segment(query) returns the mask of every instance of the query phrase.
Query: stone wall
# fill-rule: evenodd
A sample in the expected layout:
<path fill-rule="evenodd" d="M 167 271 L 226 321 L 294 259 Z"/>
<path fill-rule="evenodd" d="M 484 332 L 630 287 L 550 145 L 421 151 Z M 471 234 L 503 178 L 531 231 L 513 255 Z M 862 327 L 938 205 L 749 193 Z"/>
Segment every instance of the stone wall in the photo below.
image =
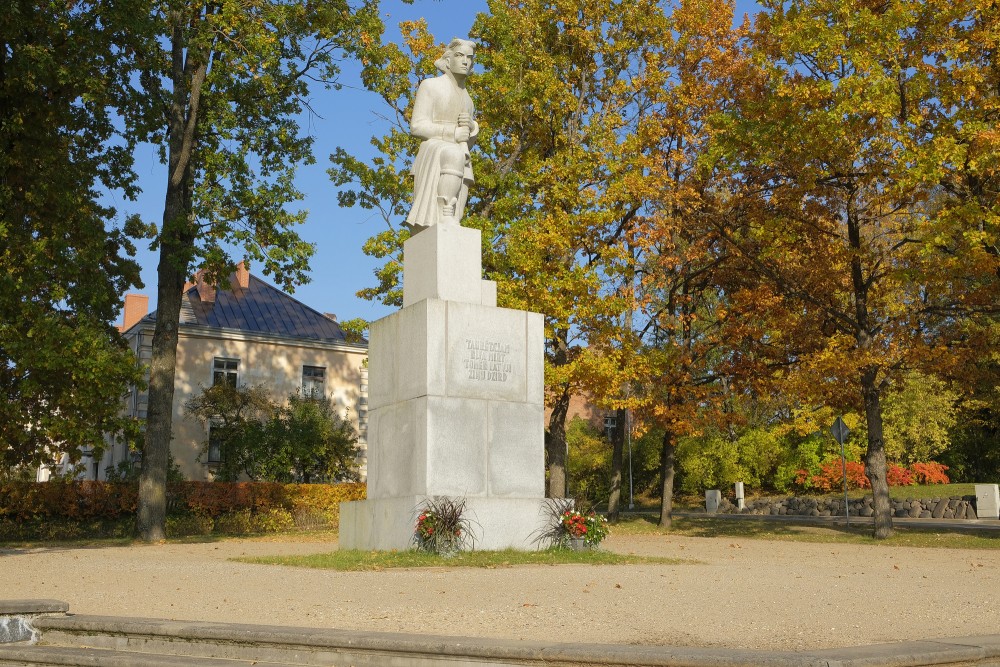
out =
<path fill-rule="evenodd" d="M 723 498 L 718 510 L 720 514 L 785 515 L 798 516 L 844 516 L 844 500 L 833 498 L 801 497 L 764 498 L 746 500 L 745 508 L 740 510 L 728 498 Z M 895 517 L 959 519 L 977 519 L 975 504 L 975 496 L 955 496 L 926 499 L 910 499 L 898 501 L 891 501 Z M 867 496 L 862 499 L 850 499 L 850 516 L 869 517 L 873 515 L 872 496 Z"/>

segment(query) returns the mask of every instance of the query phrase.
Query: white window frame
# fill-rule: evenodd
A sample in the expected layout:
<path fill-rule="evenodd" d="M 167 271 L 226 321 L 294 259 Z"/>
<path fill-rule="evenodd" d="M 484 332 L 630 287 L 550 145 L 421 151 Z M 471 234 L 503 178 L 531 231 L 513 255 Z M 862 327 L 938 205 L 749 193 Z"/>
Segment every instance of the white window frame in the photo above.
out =
<path fill-rule="evenodd" d="M 327 389 L 326 384 L 327 367 L 323 366 L 307 365 L 302 366 L 301 386 L 302 394 L 307 397 L 321 398 L 325 398 Z M 321 375 L 317 375 L 315 371 L 321 371 Z M 317 378 L 321 378 L 321 382 L 317 382 Z M 310 385 L 307 387 L 307 377 Z M 307 376 L 307 372 L 314 373 Z M 320 391 L 316 390 L 321 387 Z"/>
<path fill-rule="evenodd" d="M 213 361 L 211 380 L 212 387 L 218 384 L 217 375 L 221 373 L 227 382 L 230 374 L 233 376 L 232 387 L 239 387 L 240 358 L 222 357 L 215 357 Z M 228 366 L 232 364 L 232 369 Z"/>

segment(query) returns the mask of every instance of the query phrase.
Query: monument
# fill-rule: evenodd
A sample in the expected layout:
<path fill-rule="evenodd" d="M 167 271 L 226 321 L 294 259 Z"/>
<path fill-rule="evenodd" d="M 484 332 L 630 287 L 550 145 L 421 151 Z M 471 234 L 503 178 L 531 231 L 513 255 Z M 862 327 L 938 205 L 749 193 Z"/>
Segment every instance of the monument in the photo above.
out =
<path fill-rule="evenodd" d="M 539 549 L 537 538 L 546 523 L 544 492 L 544 335 L 542 314 L 496 307 L 496 283 L 482 279 L 481 231 L 460 225 L 473 175 L 469 152 L 480 129 L 464 82 L 472 67 L 475 47 L 470 40 L 454 39 L 436 64 L 442 75 L 419 84 L 410 131 L 423 140 L 413 166 L 414 200 L 407 222 L 413 233 L 404 245 L 403 309 L 370 325 L 369 363 L 368 500 L 341 504 L 339 547 L 361 549 L 406 549 L 412 545 L 418 508 L 430 497 L 464 498 L 475 549 Z"/>

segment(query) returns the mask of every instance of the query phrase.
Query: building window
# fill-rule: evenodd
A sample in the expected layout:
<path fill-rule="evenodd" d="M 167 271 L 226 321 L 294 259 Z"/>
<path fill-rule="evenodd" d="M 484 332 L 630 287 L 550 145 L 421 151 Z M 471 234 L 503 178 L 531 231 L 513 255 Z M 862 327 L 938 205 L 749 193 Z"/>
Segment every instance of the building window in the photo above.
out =
<path fill-rule="evenodd" d="M 210 425 L 209 430 L 207 464 L 218 464 L 222 462 L 222 449 L 224 430 L 222 426 L 216 425 Z"/>
<path fill-rule="evenodd" d="M 325 397 L 325 368 L 314 366 L 303 366 L 302 377 L 302 391 L 304 396 L 313 397 Z"/>
<path fill-rule="evenodd" d="M 213 369 L 213 386 L 226 383 L 233 387 L 237 387 L 239 360 L 233 359 L 215 358 Z"/>
<path fill-rule="evenodd" d="M 604 417 L 604 428 L 605 434 L 607 438 L 611 439 L 617 427 L 617 417 L 614 415 L 609 415 Z"/>

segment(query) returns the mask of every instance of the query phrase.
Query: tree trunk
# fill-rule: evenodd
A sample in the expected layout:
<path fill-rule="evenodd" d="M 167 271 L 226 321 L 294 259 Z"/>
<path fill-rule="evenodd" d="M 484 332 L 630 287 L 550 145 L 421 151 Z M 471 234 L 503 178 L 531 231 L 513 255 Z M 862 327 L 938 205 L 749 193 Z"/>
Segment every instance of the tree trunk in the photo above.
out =
<path fill-rule="evenodd" d="M 621 409 L 615 411 L 616 419 L 615 427 L 611 433 L 612 447 L 611 481 L 608 505 L 608 520 L 613 523 L 617 522 L 620 517 L 623 458 L 625 434 L 625 410 Z"/>
<path fill-rule="evenodd" d="M 887 478 L 887 464 L 884 446 L 883 429 L 879 390 L 876 385 L 875 370 L 870 370 L 863 373 L 862 384 L 867 430 L 868 445 L 865 458 L 866 474 L 872 487 L 874 516 L 874 538 L 885 539 L 893 535 L 892 515 Z"/>
<path fill-rule="evenodd" d="M 545 436 L 546 462 L 548 470 L 548 483 L 546 495 L 551 498 L 563 498 L 568 496 L 568 477 L 566 467 L 567 452 L 566 423 L 571 397 L 569 384 L 564 384 L 553 406 L 549 421 L 549 427 Z M 556 328 L 553 332 L 552 344 L 553 352 L 550 362 L 553 366 L 566 366 L 569 362 L 568 330 Z"/>
<path fill-rule="evenodd" d="M 170 460 L 169 444 L 171 439 L 178 333 L 182 293 L 194 247 L 193 229 L 187 219 L 187 204 L 190 194 L 189 181 L 178 187 L 168 186 L 157 274 L 157 300 L 156 321 L 153 338 L 149 385 L 147 419 L 139 486 L 138 528 L 141 539 L 150 542 L 165 540 L 166 498 L 166 478 Z"/>
<path fill-rule="evenodd" d="M 194 171 L 193 167 L 200 96 L 207 71 L 208 55 L 186 47 L 184 36 L 184 15 L 174 10 L 169 17 L 172 24 L 172 78 L 173 93 L 168 116 L 168 176 L 162 223 L 159 236 L 160 252 L 157 270 L 157 306 L 151 360 L 146 428 L 140 476 L 137 526 L 141 539 L 150 542 L 165 540 L 166 498 L 166 480 L 170 457 L 169 445 L 171 439 L 176 358 L 182 291 L 195 251 L 196 227 L 191 217 Z"/>
<path fill-rule="evenodd" d="M 549 427 L 545 436 L 546 456 L 549 474 L 546 495 L 551 498 L 563 498 L 567 496 L 566 454 L 567 449 L 566 432 L 566 421 L 570 400 L 569 388 L 564 388 L 553 407 L 549 422 Z"/>
<path fill-rule="evenodd" d="M 170 459 L 169 446 L 171 437 L 176 355 L 181 295 L 185 274 L 173 267 L 167 244 L 162 244 L 158 269 L 158 281 L 156 322 L 152 344 L 152 357 L 150 371 L 147 419 L 139 488 L 138 528 L 141 539 L 151 542 L 165 540 L 166 498 L 166 477 Z"/>
<path fill-rule="evenodd" d="M 672 524 L 672 500 L 675 471 L 675 445 L 672 432 L 668 429 L 664 433 L 662 440 L 661 457 L 661 497 L 659 526 L 663 528 L 670 528 Z"/>
<path fill-rule="evenodd" d="M 886 459 L 885 455 L 879 390 L 877 384 L 877 367 L 867 367 L 861 373 L 861 385 L 867 424 L 868 446 L 866 456 L 866 475 L 872 485 L 874 518 L 874 538 L 883 539 L 892 535 L 892 515 L 888 492 Z M 848 207 L 846 213 L 849 244 L 852 250 L 851 273 L 857 328 L 855 336 L 859 350 L 866 352 L 872 347 L 872 337 L 867 300 L 870 286 L 864 276 L 862 264 L 860 222 L 852 209 Z"/>

